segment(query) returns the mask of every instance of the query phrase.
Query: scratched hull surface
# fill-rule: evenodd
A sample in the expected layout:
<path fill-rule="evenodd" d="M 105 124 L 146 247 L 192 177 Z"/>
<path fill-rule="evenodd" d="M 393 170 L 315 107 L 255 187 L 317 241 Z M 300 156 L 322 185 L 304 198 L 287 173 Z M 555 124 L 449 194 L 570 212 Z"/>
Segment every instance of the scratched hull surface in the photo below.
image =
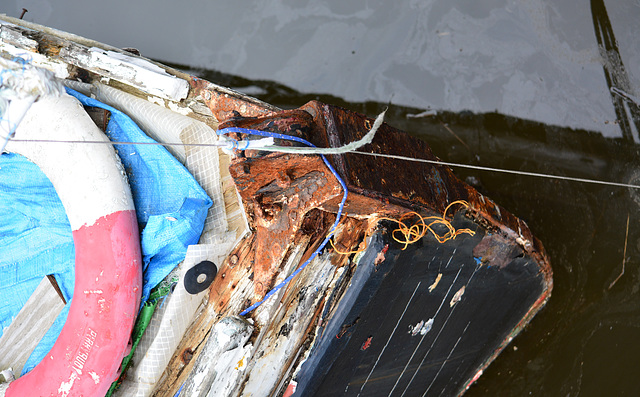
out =
<path fill-rule="evenodd" d="M 300 395 L 361 395 L 374 396 L 431 394 L 436 395 L 456 395 L 461 393 L 495 351 L 509 342 L 513 332 L 547 286 L 535 262 L 519 255 L 502 267 L 483 265 L 474 259 L 473 251 L 485 234 L 468 219 L 460 217 L 453 223 L 455 227 L 474 227 L 478 232 L 473 236 L 458 237 L 454 242 L 439 243 L 431 237 L 402 251 L 387 235 L 379 235 L 370 252 L 380 251 L 386 243 L 390 245 L 382 263 L 374 266 L 375 255 L 365 256 L 358 265 L 373 268 L 351 305 L 338 309 L 345 312 L 343 321 L 328 323 L 321 340 L 297 376 Z M 464 286 L 464 292 L 457 302 L 454 297 Z"/>

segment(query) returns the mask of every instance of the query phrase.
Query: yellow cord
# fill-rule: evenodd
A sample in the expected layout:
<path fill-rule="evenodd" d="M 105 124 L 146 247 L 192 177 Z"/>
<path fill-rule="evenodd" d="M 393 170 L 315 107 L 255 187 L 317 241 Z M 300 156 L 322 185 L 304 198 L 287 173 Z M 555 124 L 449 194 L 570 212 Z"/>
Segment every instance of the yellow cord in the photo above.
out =
<path fill-rule="evenodd" d="M 430 231 L 439 243 L 444 243 L 449 240 L 455 239 L 458 235 L 463 234 L 475 235 L 475 232 L 469 229 L 460 229 L 456 230 L 446 218 L 447 213 L 451 207 L 458 204 L 468 208 L 469 204 L 463 200 L 458 200 L 449 204 L 444 211 L 442 217 L 436 216 L 423 217 L 416 212 L 409 212 L 402 215 L 399 220 L 391 218 L 382 217 L 377 220 L 387 220 L 398 223 L 399 227 L 392 232 L 392 236 L 395 241 L 404 245 L 403 250 L 407 248 L 409 244 L 413 244 L 423 238 Z M 356 254 L 364 251 L 367 247 L 357 250 L 344 252 L 339 250 L 335 245 L 332 238 L 330 242 L 335 252 L 342 255 L 347 255 Z M 443 234 L 438 234 L 433 228 L 434 225 L 443 225 L 448 231 Z M 409 226 L 402 221 L 405 219 L 418 217 L 419 221 Z M 399 232 L 401 237 L 396 237 Z"/>
<path fill-rule="evenodd" d="M 384 217 L 380 218 L 398 223 L 399 227 L 392 232 L 392 236 L 395 241 L 405 246 L 401 249 L 406 250 L 408 245 L 416 242 L 426 235 L 430 231 L 440 244 L 449 240 L 454 239 L 461 234 L 475 235 L 475 232 L 469 229 L 462 229 L 456 230 L 446 218 L 447 211 L 454 205 L 459 204 L 468 209 L 469 205 L 465 200 L 458 200 L 449 204 L 441 217 L 437 216 L 424 217 L 415 212 L 408 212 L 401 216 L 399 220 Z M 433 228 L 434 225 L 443 225 L 448 231 L 443 234 L 438 234 Z M 409 226 L 403 222 L 404 219 L 418 217 L 419 221 Z M 397 237 L 397 233 L 400 233 L 401 237 Z"/>
<path fill-rule="evenodd" d="M 345 255 L 357 254 L 366 250 L 366 245 L 364 248 L 357 250 L 353 251 L 349 251 L 345 252 L 341 251 L 334 245 L 333 238 L 329 240 L 334 251 L 338 253 L 338 254 Z M 365 241 L 366 243 L 366 238 Z"/>

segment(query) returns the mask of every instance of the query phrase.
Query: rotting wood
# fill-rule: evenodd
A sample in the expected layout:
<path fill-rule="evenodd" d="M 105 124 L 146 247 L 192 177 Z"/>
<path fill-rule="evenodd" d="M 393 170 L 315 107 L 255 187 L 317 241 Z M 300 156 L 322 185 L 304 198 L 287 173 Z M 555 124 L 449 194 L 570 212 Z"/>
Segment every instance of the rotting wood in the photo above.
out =
<path fill-rule="evenodd" d="M 43 60 L 33 57 L 37 54 L 43 55 L 45 60 L 54 59 L 101 75 L 108 78 L 117 80 L 132 86 L 138 86 L 152 95 L 175 101 L 179 101 L 186 98 L 189 92 L 189 82 L 165 72 L 167 71 L 140 57 L 135 57 L 121 50 L 116 51 L 94 47 L 89 47 L 45 33 L 32 31 L 18 26 L 11 26 L 6 23 L 2 24 L 0 37 L 4 43 L 27 51 L 31 56 L 34 63 L 39 63 Z M 69 74 L 58 69 L 58 77 L 66 78 Z"/>
<path fill-rule="evenodd" d="M 321 203 L 340 194 L 340 188 L 338 182 L 317 156 L 275 155 L 235 162 L 231 165 L 230 170 L 250 218 L 250 222 L 256 232 L 256 262 L 254 266 L 254 277 L 255 299 L 259 301 L 272 286 L 273 278 L 294 236 L 300 227 L 307 212 Z"/>
<path fill-rule="evenodd" d="M 281 371 L 290 367 L 306 337 L 306 330 L 316 317 L 318 302 L 322 301 L 335 270 L 330 257 L 315 258 L 308 269 L 293 281 L 290 289 L 283 299 L 280 311 L 263 331 L 265 335 L 259 346 L 257 346 L 252 361 L 253 365 L 247 373 L 247 379 L 243 390 L 245 394 L 251 395 L 259 390 L 269 395 L 273 395 L 281 378 L 286 375 Z"/>
<path fill-rule="evenodd" d="M 539 263 L 549 262 L 544 249 L 525 223 L 457 178 L 449 167 L 422 163 L 413 164 L 412 172 L 405 172 L 407 164 L 400 160 L 362 156 L 355 153 L 326 156 L 344 179 L 351 195 L 358 194 L 382 203 L 415 210 L 418 205 L 432 214 L 441 214 L 449 203 L 458 200 L 469 201 L 468 215 L 492 230 L 496 230 L 520 244 L 525 252 L 536 257 Z M 247 118 L 235 117 L 220 124 L 220 128 L 233 127 L 250 128 L 303 138 L 320 147 L 337 147 L 362 138 L 368 131 L 374 120 L 338 107 L 312 101 L 296 109 L 283 111 L 273 115 L 259 115 Z M 439 161 L 426 144 L 384 123 L 378 130 L 371 144 L 365 145 L 361 150 L 374 153 L 389 154 L 405 153 L 409 157 Z M 550 267 L 546 267 L 547 281 L 551 283 Z M 349 203 L 355 208 L 350 213 L 358 213 L 358 205 Z M 246 150 L 245 155 L 249 157 L 257 154 Z"/>
<path fill-rule="evenodd" d="M 304 325 L 315 322 L 318 302 L 323 302 L 329 286 L 337 271 L 335 254 L 326 253 L 321 256 L 316 256 L 306 269 L 281 290 L 278 297 L 271 298 L 270 303 L 259 307 L 252 315 L 256 323 L 260 325 L 260 331 L 255 340 L 255 348 L 247 370 L 241 395 L 252 376 L 261 376 L 257 373 L 265 370 L 269 372 L 272 368 L 271 359 L 279 362 L 286 368 L 290 367 L 294 359 L 289 353 L 281 360 L 268 351 L 275 349 L 284 349 L 288 352 L 298 351 L 307 337 L 308 326 Z M 311 235 L 307 234 L 310 229 L 303 227 L 295 237 L 296 245 L 291 248 L 299 253 L 302 247 L 303 252 L 288 259 L 282 273 L 278 278 L 282 279 L 306 261 L 318 247 L 335 219 L 333 215 L 313 209 L 307 217 L 308 224 L 317 224 Z M 278 384 L 277 380 L 285 375 L 280 368 L 277 373 L 267 377 L 272 387 Z M 268 387 L 259 380 L 258 387 Z M 273 366 L 276 370 L 281 366 Z"/>
<path fill-rule="evenodd" d="M 309 209 L 321 207 L 326 202 L 336 203 L 333 211 L 337 212 L 337 204 L 341 199 L 342 187 L 319 156 L 313 156 L 289 154 L 270 154 L 258 157 L 256 151 L 248 151 L 245 158 L 235 158 L 229 168 L 239 193 L 243 200 L 250 224 L 257 232 L 256 255 L 257 261 L 254 270 L 255 301 L 261 299 L 271 286 L 273 277 L 306 213 Z M 256 117 L 234 117 L 221 123 L 220 128 L 236 127 L 262 130 L 297 136 L 303 135 L 310 140 L 312 135 L 317 141 L 321 141 L 324 132 L 313 119 L 314 111 L 296 110 L 280 112 L 275 115 L 260 115 Z M 380 214 L 392 214 L 399 215 L 405 211 L 396 206 L 388 206 L 385 201 L 365 198 L 356 194 L 347 199 L 346 213 L 370 218 Z"/>
<path fill-rule="evenodd" d="M 143 56 L 137 56 L 121 49 L 61 31 L 3 15 L 0 19 L 0 51 L 8 52 L 12 56 L 18 56 L 27 52 L 30 62 L 36 65 L 52 71 L 59 79 L 71 78 L 88 83 L 99 81 L 172 110 L 181 109 L 189 109 L 188 116 L 203 122 L 213 128 L 217 128 L 217 122 L 199 92 L 192 92 L 189 86 L 195 78 L 186 73 L 158 63 Z M 81 64 L 72 56 L 80 49 L 85 52 L 92 48 L 96 48 L 106 52 L 112 52 L 135 62 L 146 62 L 149 67 L 164 71 L 166 81 L 173 81 L 186 88 L 186 97 L 176 96 L 169 99 L 152 84 L 146 88 L 139 86 L 137 79 L 118 81 L 110 67 L 101 68 L 95 67 L 93 60 L 90 64 Z M 224 94 L 231 91 L 223 87 L 210 84 L 206 88 L 212 92 Z M 264 104 L 266 109 L 277 110 L 277 108 Z M 126 66 L 121 70 L 131 72 L 131 68 Z"/>
<path fill-rule="evenodd" d="M 354 252 L 361 251 L 365 249 L 366 244 L 363 240 L 366 230 L 364 221 L 346 217 L 341 222 L 337 227 L 333 237 L 332 248 L 339 254 L 347 257 Z M 337 266 L 339 264 L 333 264 Z"/>
<path fill-rule="evenodd" d="M 7 43 L 23 49 L 30 52 L 36 52 L 38 48 L 38 43 L 34 40 L 28 37 L 22 32 L 16 29 L 11 29 L 3 26 L 0 30 L 0 38 Z"/>
<path fill-rule="evenodd" d="M 248 97 L 242 94 L 227 88 L 219 86 L 204 80 L 196 79 L 191 79 L 191 86 L 192 90 L 196 96 L 200 96 L 218 122 L 221 122 L 237 116 L 250 117 L 269 115 L 281 109 L 256 99 Z"/>
<path fill-rule="evenodd" d="M 166 99 L 178 101 L 186 98 L 189 92 L 189 82 L 166 73 L 164 69 L 159 68 L 143 59 L 123 52 L 118 52 L 86 47 L 73 43 L 69 43 L 60 50 L 59 56 L 63 61 L 90 71 L 102 74 L 106 77 L 131 85 L 140 85 L 142 89 L 153 95 Z"/>
<path fill-rule="evenodd" d="M 225 317 L 213 326 L 212 331 L 205 343 L 194 369 L 185 383 L 182 392 L 184 396 L 201 397 L 206 397 L 215 381 L 221 378 L 227 379 L 239 375 L 238 365 L 229 359 L 228 353 L 234 350 L 242 350 L 253 331 L 253 326 L 241 317 Z"/>
<path fill-rule="evenodd" d="M 200 354 L 203 343 L 209 337 L 209 333 L 214 324 L 221 318 L 236 314 L 249 305 L 251 296 L 251 272 L 255 253 L 256 235 L 252 234 L 244 239 L 241 243 L 227 258 L 210 288 L 208 303 L 192 324 L 189 331 L 179 345 L 153 395 L 155 396 L 172 397 L 184 382 Z M 327 232 L 335 216 L 319 210 L 313 210 L 308 213 L 302 226 L 294 238 L 297 248 L 304 248 L 304 252 L 292 264 L 294 269 L 304 262 L 318 246 Z M 345 229 L 339 238 L 345 245 L 353 247 L 359 243 L 361 236 Z M 327 258 L 335 269 L 343 266 L 350 262 L 348 256 L 331 253 L 327 253 Z M 292 302 L 300 291 L 294 285 L 287 286 L 283 291 L 282 301 Z M 187 364 L 182 360 L 181 352 L 188 350 L 193 356 Z M 268 328 L 258 328 L 257 341 L 261 340 Z M 244 282 L 244 292 L 237 287 Z M 348 220 L 347 223 L 355 222 L 361 224 L 359 220 Z M 286 254 L 283 261 L 289 261 Z M 279 310 L 277 304 L 274 309 Z M 313 321 L 317 321 L 315 314 Z M 315 223 L 317 227 L 310 226 Z M 271 314 L 272 309 L 267 308 Z"/>
<path fill-rule="evenodd" d="M 204 342 L 207 338 L 212 327 L 221 316 L 234 315 L 238 313 L 244 308 L 246 297 L 250 297 L 253 291 L 252 277 L 254 257 L 253 244 L 255 244 L 255 235 L 251 234 L 244 237 L 221 265 L 217 275 L 210 287 L 207 303 L 193 321 L 175 351 L 154 393 L 158 396 L 174 396 L 181 384 L 185 380 L 199 355 Z M 244 222 L 236 211 L 229 212 L 230 208 L 237 206 L 237 197 L 235 193 L 235 187 L 232 183 L 227 191 L 229 200 L 225 200 L 229 221 L 230 230 L 238 226 L 237 233 L 244 233 Z M 192 359 L 186 363 L 182 360 L 181 353 L 188 350 L 192 351 Z"/>
<path fill-rule="evenodd" d="M 245 299 L 231 299 L 237 296 L 239 290 L 247 290 L 244 294 L 250 296 L 252 291 L 252 284 L 250 277 L 252 272 L 254 235 L 249 235 L 237 246 L 221 265 L 217 276 L 210 287 L 208 302 L 192 323 L 179 344 L 153 394 L 155 396 L 174 396 L 177 391 L 187 377 L 202 349 L 212 327 L 219 317 L 229 314 L 238 314 Z M 193 355 L 191 360 L 187 363 L 182 360 L 181 353 L 190 349 Z M 238 258 L 235 264 L 231 264 L 231 258 Z"/>
<path fill-rule="evenodd" d="M 308 352 L 318 336 L 317 332 L 322 319 L 321 315 L 325 310 L 327 304 L 334 302 L 339 301 L 346 288 L 348 277 L 343 277 L 344 269 L 351 264 L 351 260 L 349 255 L 337 254 L 331 254 L 330 260 L 336 269 L 343 269 L 341 273 L 336 272 L 332 281 L 327 285 L 322 299 L 320 303 L 316 305 L 316 309 L 311 317 L 306 329 L 303 333 L 306 337 L 299 342 L 297 351 L 288 362 L 286 371 L 281 372 L 281 379 L 277 387 L 274 391 L 274 395 L 281 395 L 286 387 L 287 383 L 293 375 L 292 370 L 300 365 L 304 358 L 306 352 Z M 337 239 L 342 242 L 344 246 L 354 248 L 362 238 L 362 235 L 364 222 L 351 218 L 346 218 L 342 229 L 336 231 Z M 364 249 L 364 243 L 360 243 L 361 249 Z M 330 318 L 332 311 L 328 310 Z M 343 281 L 340 286 L 340 280 Z"/>

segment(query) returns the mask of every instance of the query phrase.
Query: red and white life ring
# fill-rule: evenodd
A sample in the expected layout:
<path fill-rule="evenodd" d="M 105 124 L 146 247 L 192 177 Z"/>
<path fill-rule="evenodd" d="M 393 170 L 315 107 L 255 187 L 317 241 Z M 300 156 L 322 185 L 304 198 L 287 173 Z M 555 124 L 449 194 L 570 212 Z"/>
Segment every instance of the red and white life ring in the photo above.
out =
<path fill-rule="evenodd" d="M 18 142 L 12 141 L 7 147 L 8 151 L 22 154 L 38 165 L 52 182 L 64 206 L 71 225 L 75 248 L 75 287 L 68 317 L 59 337 L 49 353 L 32 371 L 9 384 L 5 396 L 104 396 L 113 381 L 117 378 L 122 358 L 128 353 L 130 336 L 139 306 L 142 283 L 140 243 L 135 210 L 124 170 L 111 145 L 98 144 Z M 15 139 L 63 140 L 68 141 L 107 141 L 106 137 L 95 125 L 75 98 L 65 94 L 60 97 L 45 97 L 32 105 L 16 131 Z"/>

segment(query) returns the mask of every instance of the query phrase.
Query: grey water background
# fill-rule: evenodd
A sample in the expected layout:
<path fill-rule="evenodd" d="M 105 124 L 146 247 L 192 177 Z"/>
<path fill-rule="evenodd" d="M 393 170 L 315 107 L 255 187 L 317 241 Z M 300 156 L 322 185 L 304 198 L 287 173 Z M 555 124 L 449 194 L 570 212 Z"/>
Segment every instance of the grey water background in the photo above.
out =
<path fill-rule="evenodd" d="M 387 122 L 427 141 L 442 160 L 483 166 L 628 183 L 640 184 L 638 149 L 640 118 L 640 0 L 581 0 L 443 0 L 392 2 L 358 0 L 300 1 L 275 0 L 234 2 L 145 0 L 125 1 L 3 0 L 0 12 L 19 17 L 23 7 L 28 9 L 25 19 L 120 47 L 136 47 L 145 56 L 174 65 L 209 80 L 240 90 L 282 107 L 296 107 L 314 98 L 374 116 L 388 105 Z M 471 396 L 589 396 L 640 395 L 640 190 L 456 168 L 456 174 L 527 222 L 546 248 L 554 270 L 554 292 L 548 304 L 466 393 Z"/>

